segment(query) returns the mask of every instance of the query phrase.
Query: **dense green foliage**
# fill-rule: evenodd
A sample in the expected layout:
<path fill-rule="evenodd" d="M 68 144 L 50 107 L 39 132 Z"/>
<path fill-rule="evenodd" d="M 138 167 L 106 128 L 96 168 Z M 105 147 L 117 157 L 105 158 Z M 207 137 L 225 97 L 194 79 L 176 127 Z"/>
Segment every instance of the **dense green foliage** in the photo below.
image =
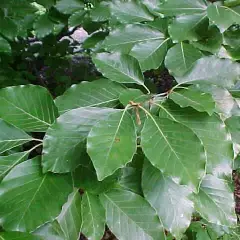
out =
<path fill-rule="evenodd" d="M 233 192 L 232 171 L 239 169 L 240 151 L 240 4 L 239 0 L 214 1 L 200 0 L 102 0 L 85 1 L 81 0 L 0 0 L 0 240 L 78 240 L 81 232 L 87 239 L 100 240 L 104 234 L 106 227 L 120 240 L 231 240 L 240 239 Z M 81 43 L 72 37 L 75 30 L 82 26 L 90 35 Z"/>

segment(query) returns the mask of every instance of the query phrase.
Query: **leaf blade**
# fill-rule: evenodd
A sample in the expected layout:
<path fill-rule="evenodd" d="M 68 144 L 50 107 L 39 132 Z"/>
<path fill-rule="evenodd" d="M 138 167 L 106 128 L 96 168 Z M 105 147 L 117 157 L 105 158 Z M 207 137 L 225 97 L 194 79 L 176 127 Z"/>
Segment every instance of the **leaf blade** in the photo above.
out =
<path fill-rule="evenodd" d="M 156 240 L 166 239 L 164 231 L 158 218 L 155 211 L 151 207 L 146 200 L 138 195 L 128 191 L 122 190 L 112 190 L 100 196 L 100 200 L 105 208 L 106 212 L 107 223 L 112 232 L 119 238 L 129 239 Z M 127 233 L 125 229 L 129 229 Z"/>
<path fill-rule="evenodd" d="M 108 118 L 98 122 L 92 129 L 89 134 L 87 140 L 87 151 L 92 160 L 97 173 L 98 178 L 100 181 L 107 177 L 111 175 L 118 169 L 124 166 L 132 160 L 133 156 L 137 149 L 137 138 L 133 121 L 131 117 L 127 112 L 127 108 L 123 111 L 119 111 L 115 113 L 109 115 Z M 124 153 L 122 152 L 124 149 Z"/>

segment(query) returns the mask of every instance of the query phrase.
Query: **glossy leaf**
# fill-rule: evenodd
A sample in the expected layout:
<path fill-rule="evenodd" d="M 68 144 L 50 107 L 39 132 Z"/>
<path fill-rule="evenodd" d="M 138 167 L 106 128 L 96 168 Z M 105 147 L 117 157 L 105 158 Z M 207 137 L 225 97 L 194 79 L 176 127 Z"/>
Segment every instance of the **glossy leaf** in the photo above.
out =
<path fill-rule="evenodd" d="M 233 115 L 235 106 L 237 105 L 233 97 L 227 89 L 213 85 L 203 84 L 197 84 L 196 87 L 198 89 L 201 91 L 211 94 L 215 102 L 216 106 L 216 107 L 215 111 L 220 114 L 221 118 L 224 119 L 231 117 Z"/>
<path fill-rule="evenodd" d="M 239 78 L 240 74 L 240 65 L 237 63 L 233 63 L 232 61 L 225 59 L 220 59 L 214 56 L 209 56 L 201 58 L 197 61 L 194 67 L 189 73 L 182 77 L 176 77 L 176 81 L 179 83 L 199 82 L 213 84 L 224 87 L 230 87 L 234 85 Z"/>
<path fill-rule="evenodd" d="M 58 114 L 58 113 L 51 96 L 45 88 L 38 86 L 28 85 L 23 86 L 17 86 L 4 88 L 0 90 L 0 99 L 1 103 L 0 112 L 0 117 L 6 121 L 10 123 L 23 130 L 31 132 L 42 132 L 46 131 L 49 126 L 54 122 Z"/>
<path fill-rule="evenodd" d="M 11 47 L 7 40 L 6 40 L 2 37 L 0 37 L 0 53 L 10 53 L 11 51 Z"/>
<path fill-rule="evenodd" d="M 193 131 L 183 125 L 166 118 L 159 118 L 152 116 L 145 121 L 141 136 L 141 145 L 144 153 L 151 163 L 156 167 L 162 171 L 162 172 L 178 179 L 179 183 L 190 186 L 193 190 L 197 192 L 201 181 L 205 173 L 205 169 L 206 159 L 205 152 L 198 138 Z"/>
<path fill-rule="evenodd" d="M 202 38 L 201 33 L 205 31 L 207 31 L 208 25 L 208 19 L 206 13 L 199 13 L 201 14 L 187 15 L 183 15 L 177 16 L 169 26 L 169 33 L 171 37 L 174 42 L 178 42 L 186 40 L 196 41 Z"/>
<path fill-rule="evenodd" d="M 159 6 L 159 11 L 164 14 L 168 16 L 173 16 L 183 14 L 191 14 L 200 13 L 204 12 L 207 8 L 206 4 L 204 0 L 179 0 L 177 1 L 173 0 L 169 0 L 167 1 L 163 1 Z"/>
<path fill-rule="evenodd" d="M 49 221 L 53 221 L 57 216 L 61 210 L 61 207 L 66 200 L 68 195 L 72 189 L 70 176 L 61 176 L 50 174 L 43 175 L 41 169 L 39 157 L 34 159 L 29 160 L 22 163 L 13 168 L 7 176 L 2 180 L 0 187 L 0 216 L 2 224 L 5 230 L 12 231 L 33 231 L 39 226 Z"/>
<path fill-rule="evenodd" d="M 42 238 L 42 239 L 51 240 L 65 240 L 65 236 L 63 231 L 61 227 L 57 221 L 55 219 L 53 222 L 49 223 L 47 223 L 39 228 L 35 231 L 34 230 L 34 235 L 43 237 Z"/>
<path fill-rule="evenodd" d="M 190 70 L 194 66 L 195 62 L 203 56 L 201 52 L 191 45 L 186 43 L 180 42 L 182 43 L 177 44 L 170 49 L 169 50 L 166 56 L 165 61 L 165 65 L 171 73 L 172 73 L 176 76 L 182 76 Z"/>
<path fill-rule="evenodd" d="M 173 120 L 173 118 L 183 124 L 192 129 L 201 141 L 203 145 L 206 152 L 207 160 L 207 168 L 206 166 L 207 173 L 211 173 L 215 175 L 219 176 L 223 174 L 227 175 L 231 174 L 231 162 L 233 158 L 233 151 L 232 144 L 229 137 L 229 134 L 223 122 L 219 117 L 215 115 L 209 116 L 205 113 L 201 113 L 194 110 L 190 108 L 184 110 L 172 102 L 168 102 L 168 104 L 165 104 L 164 107 L 169 113 L 161 109 L 159 113 L 161 117 L 167 117 Z"/>
<path fill-rule="evenodd" d="M 25 152 L 16 153 L 6 156 L 0 156 L 0 181 L 6 176 L 8 172 L 18 164 L 27 160 L 29 152 L 27 151 Z"/>
<path fill-rule="evenodd" d="M 240 144 L 240 117 L 238 116 L 233 116 L 230 118 L 228 118 L 225 122 L 226 125 L 231 134 L 233 142 Z"/>
<path fill-rule="evenodd" d="M 8 150 L 21 145 L 28 142 L 33 140 L 32 137 L 27 134 L 23 131 L 9 124 L 1 119 L 0 120 L 0 130 L 1 128 L 0 135 L 0 153 L 2 153 Z"/>
<path fill-rule="evenodd" d="M 164 40 L 165 38 L 163 34 L 161 32 L 154 28 L 141 24 L 128 24 L 128 25 L 118 28 L 115 30 L 110 32 L 109 36 L 105 39 L 102 45 L 104 47 L 108 50 L 113 51 L 120 50 L 120 51 L 125 53 L 129 53 L 129 52 L 135 44 L 145 43 L 145 42 L 149 41 Z"/>
<path fill-rule="evenodd" d="M 154 40 L 143 42 L 142 42 L 135 44 L 130 53 L 133 57 L 135 57 L 139 61 L 142 71 L 144 71 L 152 69 L 157 69 L 161 65 L 164 60 L 166 53 L 167 53 L 168 45 L 169 38 L 166 39 Z"/>
<path fill-rule="evenodd" d="M 65 234 L 65 240 L 78 240 L 79 238 L 82 223 L 81 210 L 81 197 L 79 192 L 78 189 L 75 189 L 74 192 L 69 195 L 68 200 L 63 206 L 62 210 L 60 214 L 57 219 L 62 229 Z"/>
<path fill-rule="evenodd" d="M 130 114 L 125 110 L 121 111 L 111 114 L 106 118 L 98 122 L 91 130 L 88 136 L 87 141 L 87 151 L 93 163 L 97 173 L 98 178 L 100 181 L 107 177 L 111 175 L 118 169 L 124 167 L 127 163 L 131 161 L 137 149 L 137 137 L 134 124 Z"/>
<path fill-rule="evenodd" d="M 84 82 L 77 85 L 72 86 L 62 95 L 58 97 L 55 101 L 55 103 L 58 108 L 60 114 L 61 114 L 70 110 L 82 107 L 115 107 L 119 103 L 118 99 L 120 94 L 125 91 L 124 87 L 109 80 L 105 79 L 101 79 L 91 82 Z"/>
<path fill-rule="evenodd" d="M 207 10 L 208 18 L 209 16 L 210 20 L 220 28 L 221 32 L 223 32 L 231 26 L 231 25 L 236 24 L 240 24 L 240 7 L 230 8 L 226 6 L 212 5 L 210 5 Z"/>
<path fill-rule="evenodd" d="M 81 156 L 85 151 L 85 141 L 89 132 L 93 126 L 101 119 L 106 118 L 109 114 L 114 112 L 114 109 L 104 108 L 78 108 L 67 112 L 59 117 L 56 121 L 48 130 L 44 138 L 43 147 L 43 154 L 42 164 L 44 172 L 49 171 L 60 173 L 73 171 L 77 166 L 81 164 Z"/>
<path fill-rule="evenodd" d="M 210 94 L 199 91 L 198 91 L 191 89 L 180 89 L 182 90 L 172 92 L 169 96 L 170 100 L 171 99 L 177 104 L 183 108 L 187 107 L 191 107 L 195 109 L 200 112 L 206 112 L 210 115 L 212 115 L 214 113 L 215 109 L 215 103 L 211 95 Z"/>
<path fill-rule="evenodd" d="M 128 55 L 124 55 L 117 53 L 98 53 L 93 59 L 94 62 L 97 67 L 105 77 L 109 78 L 110 80 L 115 81 L 121 83 L 135 83 L 141 85 L 145 84 L 144 83 L 143 75 L 140 68 L 138 61 L 134 58 Z"/>
<path fill-rule="evenodd" d="M 127 1 L 115 0 L 111 2 L 110 7 L 110 8 L 112 15 L 118 19 L 118 21 L 125 23 L 130 23 L 147 21 L 151 21 L 154 19 L 153 17 L 147 9 L 147 8 L 136 1 L 135 0 Z M 127 12 L 126 10 L 127 8 Z"/>
<path fill-rule="evenodd" d="M 79 0 L 61 0 L 59 1 L 58 1 L 55 7 L 57 8 L 57 10 L 65 14 L 71 14 L 79 10 L 84 8 L 84 3 Z"/>
<path fill-rule="evenodd" d="M 17 232 L 0 232 L 0 239 L 3 240 L 15 240 L 13 239 L 22 240 L 44 240 L 39 236 L 35 236 L 29 233 Z"/>
<path fill-rule="evenodd" d="M 120 239 L 127 239 L 156 240 L 160 240 L 165 239 L 165 234 L 163 228 L 155 211 L 145 199 L 140 196 L 129 191 L 123 190 L 113 190 L 106 193 L 101 194 L 100 198 L 106 211 L 106 217 L 108 226 L 113 233 Z"/>
<path fill-rule="evenodd" d="M 204 218 L 208 221 L 215 224 L 220 225 L 233 227 L 236 226 L 237 221 L 234 208 L 235 202 L 234 204 L 234 199 L 233 194 L 228 185 L 224 180 L 218 178 L 211 175 L 206 175 L 201 184 L 200 189 L 198 194 L 194 196 L 194 200 L 195 208 L 201 215 Z"/>
<path fill-rule="evenodd" d="M 143 170 L 142 179 L 142 183 L 144 195 L 147 200 L 151 205 L 157 212 L 163 224 L 164 228 L 171 232 L 177 239 L 181 239 L 183 234 L 190 225 L 192 215 L 194 207 L 192 202 L 189 197 L 191 193 L 189 189 L 184 186 L 181 186 L 177 184 L 170 178 L 162 174 L 159 170 L 155 168 L 147 161 L 145 161 Z"/>
<path fill-rule="evenodd" d="M 96 240 L 102 239 L 103 236 L 105 231 L 105 211 L 100 201 L 98 196 L 85 192 L 83 196 L 82 203 L 82 212 L 83 222 L 81 230 L 84 235 L 89 239 Z"/>

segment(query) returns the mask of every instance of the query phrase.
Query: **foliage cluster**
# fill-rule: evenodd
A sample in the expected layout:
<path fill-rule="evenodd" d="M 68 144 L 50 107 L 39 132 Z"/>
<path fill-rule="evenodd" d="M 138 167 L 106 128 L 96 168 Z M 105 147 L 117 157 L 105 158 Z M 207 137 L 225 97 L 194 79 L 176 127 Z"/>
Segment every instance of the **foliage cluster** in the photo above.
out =
<path fill-rule="evenodd" d="M 49 240 L 78 240 L 81 232 L 88 239 L 101 240 L 107 226 L 119 240 L 218 240 L 240 239 L 233 192 L 232 171 L 240 168 L 240 62 L 240 0 L 217 1 L 197 0 L 102 0 L 83 1 L 79 0 L 1 0 L 0 5 L 0 225 L 0 239 Z M 82 27 L 90 34 L 81 44 L 70 37 L 78 27 Z M 162 73 L 173 81 L 173 87 L 162 90 L 155 84 L 167 80 L 160 77 Z"/>

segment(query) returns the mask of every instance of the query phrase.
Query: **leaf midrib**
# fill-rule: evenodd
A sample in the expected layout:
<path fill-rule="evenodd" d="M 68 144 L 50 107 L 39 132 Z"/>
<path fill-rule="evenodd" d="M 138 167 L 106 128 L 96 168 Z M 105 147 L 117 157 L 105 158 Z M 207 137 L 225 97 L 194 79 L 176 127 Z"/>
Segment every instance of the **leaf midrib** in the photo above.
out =
<path fill-rule="evenodd" d="M 45 125 L 50 126 L 51 124 L 40 119 L 27 112 L 23 109 L 20 108 L 11 102 L 10 102 L 4 98 L 3 99 L 11 105 L 25 114 L 42 123 Z"/>
<path fill-rule="evenodd" d="M 118 209 L 128 218 L 136 225 L 147 235 L 153 239 L 152 236 L 151 236 L 147 233 L 146 233 L 142 227 L 137 224 L 139 223 L 136 222 L 123 211 L 120 207 L 121 206 L 119 206 L 110 198 L 104 193 L 103 195 Z"/>

